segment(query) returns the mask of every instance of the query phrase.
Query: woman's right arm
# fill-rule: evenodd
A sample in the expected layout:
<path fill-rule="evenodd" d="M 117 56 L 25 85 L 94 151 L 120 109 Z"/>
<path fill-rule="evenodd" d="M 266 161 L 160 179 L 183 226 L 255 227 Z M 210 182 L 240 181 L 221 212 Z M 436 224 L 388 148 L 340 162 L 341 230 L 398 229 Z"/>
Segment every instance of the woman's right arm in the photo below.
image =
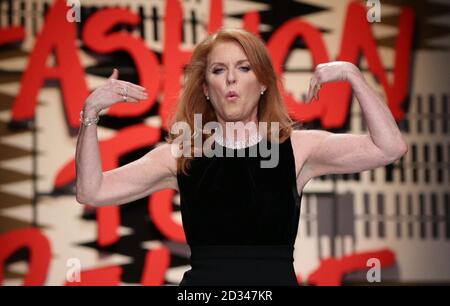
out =
<path fill-rule="evenodd" d="M 93 200 L 93 196 L 100 187 L 103 175 L 102 171 L 100 151 L 99 149 L 96 123 L 86 127 L 81 123 L 77 140 L 75 161 L 76 167 L 76 198 L 79 203 L 94 205 Z M 85 104 L 83 111 L 85 117 L 93 118 L 97 115 L 97 111 L 92 106 Z"/>
<path fill-rule="evenodd" d="M 98 142 L 96 125 L 85 126 L 81 124 L 77 141 L 76 156 L 76 198 L 79 203 L 95 206 L 116 205 L 127 203 L 146 196 L 156 191 L 167 188 L 178 189 L 176 177 L 176 157 L 171 154 L 171 144 L 165 144 L 158 146 L 139 159 L 121 167 L 109 171 L 103 172 Z M 84 117 L 92 118 L 96 116 L 99 110 L 104 109 L 124 99 L 119 93 L 122 86 L 128 85 L 129 102 L 137 102 L 146 98 L 145 88 L 129 83 L 117 80 L 118 73 L 116 69 L 113 74 L 105 85 L 93 92 L 88 98 L 83 110 Z"/>

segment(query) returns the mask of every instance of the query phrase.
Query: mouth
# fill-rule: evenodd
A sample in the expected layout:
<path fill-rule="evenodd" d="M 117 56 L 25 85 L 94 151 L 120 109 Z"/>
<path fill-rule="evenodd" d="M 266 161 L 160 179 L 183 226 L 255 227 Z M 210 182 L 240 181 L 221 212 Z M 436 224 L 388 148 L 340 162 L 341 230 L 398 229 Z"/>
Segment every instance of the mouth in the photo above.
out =
<path fill-rule="evenodd" d="M 229 101 L 234 101 L 238 99 L 239 97 L 239 96 L 235 91 L 231 91 L 226 94 L 226 99 Z"/>

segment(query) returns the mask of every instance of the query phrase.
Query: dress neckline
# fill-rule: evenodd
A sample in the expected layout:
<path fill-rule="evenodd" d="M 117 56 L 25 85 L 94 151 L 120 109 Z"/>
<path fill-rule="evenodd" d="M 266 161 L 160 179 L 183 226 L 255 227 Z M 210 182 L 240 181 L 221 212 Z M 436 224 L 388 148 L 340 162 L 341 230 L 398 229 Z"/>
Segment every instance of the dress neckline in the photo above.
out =
<path fill-rule="evenodd" d="M 233 143 L 233 142 L 226 140 L 225 141 L 221 135 L 214 135 L 215 142 L 219 144 L 221 146 L 228 149 L 237 150 L 248 148 L 258 144 L 263 138 L 262 135 L 258 134 L 257 135 L 253 135 L 247 140 L 249 141 L 238 141 Z"/>

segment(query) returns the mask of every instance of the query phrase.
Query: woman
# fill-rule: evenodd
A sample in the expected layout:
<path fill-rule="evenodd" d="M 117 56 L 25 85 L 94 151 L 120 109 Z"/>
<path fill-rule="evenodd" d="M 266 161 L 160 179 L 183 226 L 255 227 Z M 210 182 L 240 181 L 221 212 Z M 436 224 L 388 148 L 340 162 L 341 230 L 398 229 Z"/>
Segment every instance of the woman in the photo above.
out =
<path fill-rule="evenodd" d="M 208 37 L 196 47 L 186 72 L 185 86 L 173 122 L 183 122 L 194 133 L 186 139 L 194 141 L 179 143 L 180 134 L 172 129 L 167 143 L 157 147 L 138 160 L 113 170 L 102 173 L 95 125 L 99 111 L 121 101 L 137 102 L 148 97 L 144 87 L 118 80 L 116 69 L 107 82 L 88 97 L 82 115 L 83 122 L 78 139 L 76 156 L 77 174 L 77 201 L 96 206 L 127 203 L 146 196 L 156 191 L 168 188 L 179 190 L 183 225 L 188 243 L 191 249 L 191 269 L 184 274 L 181 285 L 297 285 L 293 264 L 293 250 L 299 218 L 301 194 L 305 185 L 311 178 L 332 173 L 352 173 L 376 168 L 394 162 L 407 152 L 407 146 L 387 106 L 367 84 L 356 65 L 346 62 L 332 62 L 318 65 L 311 80 L 307 101 L 317 98 L 321 84 L 336 81 L 349 81 L 363 111 L 370 133 L 366 135 L 338 134 L 317 130 L 294 130 L 278 89 L 278 81 L 268 53 L 262 41 L 251 33 L 238 29 L 222 29 Z M 269 157 L 261 155 L 262 142 L 266 140 L 278 155 L 277 162 L 270 167 L 262 167 L 261 162 Z M 217 129 L 197 129 L 194 114 L 201 114 L 203 122 L 218 122 Z M 205 142 L 212 139 L 199 157 L 195 139 Z M 275 135 L 260 127 L 260 122 L 266 122 L 272 128 L 278 125 L 278 131 Z M 212 150 L 232 153 L 233 157 L 216 154 L 205 156 Z M 251 123 L 259 128 L 247 130 L 244 125 Z M 243 123 L 233 126 L 229 123 Z"/>

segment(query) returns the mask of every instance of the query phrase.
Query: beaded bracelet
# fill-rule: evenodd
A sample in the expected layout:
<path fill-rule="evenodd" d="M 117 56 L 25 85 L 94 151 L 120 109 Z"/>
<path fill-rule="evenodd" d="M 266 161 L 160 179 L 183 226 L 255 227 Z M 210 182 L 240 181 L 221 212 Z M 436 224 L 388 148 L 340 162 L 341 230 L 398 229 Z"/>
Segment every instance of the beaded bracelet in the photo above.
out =
<path fill-rule="evenodd" d="M 97 116 L 94 118 L 84 118 L 83 113 L 83 109 L 80 113 L 80 122 L 82 122 L 85 127 L 89 126 L 93 124 L 97 124 L 98 120 L 99 122 L 99 117 L 97 113 Z"/>

